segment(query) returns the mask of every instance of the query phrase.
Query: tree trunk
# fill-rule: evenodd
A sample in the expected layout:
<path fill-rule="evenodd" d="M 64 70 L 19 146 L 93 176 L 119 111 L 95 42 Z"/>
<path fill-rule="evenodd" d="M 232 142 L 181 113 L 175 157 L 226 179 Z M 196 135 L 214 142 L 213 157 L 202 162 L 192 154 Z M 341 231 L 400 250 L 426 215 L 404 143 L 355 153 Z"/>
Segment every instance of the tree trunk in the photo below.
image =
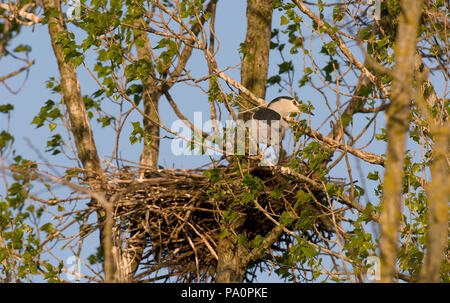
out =
<path fill-rule="evenodd" d="M 155 168 L 157 167 L 159 152 L 159 142 L 160 126 L 159 128 L 160 119 L 158 110 L 159 102 L 161 95 L 161 89 L 155 81 L 155 75 L 152 70 L 148 79 L 142 80 L 143 88 L 143 94 L 142 98 L 143 102 L 145 116 L 143 118 L 143 122 L 145 134 L 143 150 L 140 159 L 140 164 L 145 167 L 150 168 Z M 139 39 L 143 45 L 136 45 L 137 52 L 139 60 L 149 60 L 151 63 L 151 55 L 149 47 L 147 34 L 142 31 L 135 30 L 135 40 Z M 140 20 L 141 25 L 145 25 L 144 21 Z"/>
<path fill-rule="evenodd" d="M 432 179 L 429 185 L 428 192 L 428 226 L 426 234 L 426 253 L 424 262 L 419 277 L 419 282 L 439 282 L 440 278 L 440 270 L 444 254 L 448 248 L 447 244 L 448 236 L 448 203 L 450 196 L 450 183 L 447 156 L 449 146 L 450 128 L 448 124 L 446 126 L 437 128 L 432 134 L 435 142 L 433 148 L 433 163 L 431 167 L 431 175 Z"/>
<path fill-rule="evenodd" d="M 259 98 L 265 98 L 268 72 L 271 32 L 272 14 L 274 5 L 273 0 L 248 0 L 246 13 L 247 19 L 247 29 L 245 41 L 245 51 L 241 69 L 241 84 Z M 255 106 L 243 96 L 240 110 L 246 110 Z M 251 112 L 245 112 L 242 117 L 246 121 L 250 119 L 252 114 Z"/>
<path fill-rule="evenodd" d="M 102 197 L 101 182 L 98 181 L 102 177 L 103 173 L 85 106 L 84 104 L 75 66 L 71 63 L 66 61 L 62 45 L 57 43 L 61 35 L 65 35 L 69 39 L 68 31 L 65 25 L 61 8 L 61 4 L 59 0 L 43 0 L 44 11 L 51 16 L 50 10 L 58 12 L 58 16 L 49 18 L 48 24 L 50 36 L 54 53 L 56 58 L 60 74 L 60 83 L 63 96 L 63 100 L 68 112 L 70 123 L 70 128 L 73 135 L 78 156 L 85 170 L 86 180 L 89 181 L 89 186 L 92 193 Z M 112 228 L 113 223 L 112 219 L 111 206 L 104 198 L 101 203 L 103 207 L 98 209 L 97 214 L 99 222 L 103 222 L 100 233 L 100 240 L 101 246 L 104 252 L 104 264 L 105 282 L 111 282 L 117 281 L 117 272 L 120 265 L 115 262 L 113 241 Z M 100 202 L 92 199 L 91 203 L 95 203 Z"/>
<path fill-rule="evenodd" d="M 92 180 L 102 175 L 102 170 L 91 128 L 88 118 L 83 100 L 75 66 L 69 62 L 65 62 L 65 59 L 62 46 L 56 42 L 59 35 L 66 35 L 68 38 L 68 32 L 64 23 L 59 0 L 44 0 L 43 4 L 45 11 L 54 10 L 59 12 L 59 18 L 51 17 L 48 24 L 50 37 L 60 73 L 60 83 L 63 96 L 63 101 L 67 109 L 69 117 L 71 130 L 74 136 L 75 143 L 77 150 L 78 156 L 86 172 L 87 179 Z"/>
<path fill-rule="evenodd" d="M 219 239 L 219 243 L 217 251 L 218 257 L 219 257 L 217 267 L 215 282 L 220 283 L 239 283 L 243 281 L 245 275 L 247 264 L 244 264 L 241 262 L 244 256 L 243 251 L 243 246 L 240 246 L 234 236 L 235 235 L 229 235 L 221 239 Z"/>
<path fill-rule="evenodd" d="M 443 110 L 444 120 L 439 113 L 435 118 L 430 114 L 426 115 L 428 111 L 427 107 L 432 108 L 438 108 L 443 105 L 443 101 L 436 93 L 425 71 L 421 56 L 417 52 L 415 63 L 416 75 L 419 83 L 422 82 L 421 90 L 416 92 L 416 103 L 424 114 L 430 126 L 430 135 L 433 141 L 433 161 L 431 165 L 431 181 L 427 188 L 428 218 L 428 222 L 426 234 L 426 252 L 423 264 L 418 279 L 419 282 L 440 282 L 440 270 L 444 254 L 448 249 L 447 243 L 448 235 L 448 203 L 450 196 L 450 189 L 449 168 L 447 163 L 450 140 L 450 125 L 448 122 L 448 114 Z"/>
<path fill-rule="evenodd" d="M 413 95 L 412 93 L 414 68 L 414 60 L 416 52 L 417 34 L 419 19 L 421 14 L 422 0 L 401 0 L 402 11 L 400 17 L 395 47 L 395 67 L 393 71 L 393 82 L 390 94 L 391 104 L 387 112 L 387 158 L 385 166 L 384 183 L 382 203 L 382 210 L 380 221 L 381 235 L 380 239 L 381 261 L 381 282 L 391 282 L 396 272 L 396 266 L 400 220 L 401 216 L 400 209 L 403 185 L 403 166 L 406 142 L 406 136 L 409 126 L 409 103 Z"/>

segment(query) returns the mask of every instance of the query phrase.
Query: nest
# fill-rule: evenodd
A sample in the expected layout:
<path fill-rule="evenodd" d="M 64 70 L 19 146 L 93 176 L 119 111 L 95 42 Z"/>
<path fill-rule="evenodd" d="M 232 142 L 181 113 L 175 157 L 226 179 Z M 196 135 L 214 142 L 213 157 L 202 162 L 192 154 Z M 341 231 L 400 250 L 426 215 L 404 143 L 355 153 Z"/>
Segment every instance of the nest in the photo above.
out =
<path fill-rule="evenodd" d="M 200 274 L 203 281 L 214 276 L 217 263 L 217 242 L 224 226 L 232 228 L 229 222 L 243 220 L 236 233 L 244 233 L 247 239 L 252 240 L 258 235 L 265 237 L 276 225 L 274 219 L 278 221 L 288 212 L 296 218 L 305 217 L 305 225 L 300 227 L 303 236 L 315 243 L 331 236 L 334 231 L 330 210 L 327 206 L 329 202 L 324 193 L 307 182 L 293 178 L 287 174 L 280 173 L 278 167 L 258 167 L 248 170 L 248 174 L 225 167 L 213 169 L 214 175 L 209 174 L 202 170 L 156 170 L 146 173 L 145 179 L 127 177 L 110 181 L 108 185 L 108 195 L 115 198 L 116 242 L 126 238 L 127 246 L 137 247 L 145 241 L 145 250 L 143 254 L 140 270 L 142 277 L 154 276 L 153 280 L 175 277 L 180 281 L 188 282 L 199 279 Z M 288 247 L 292 237 L 284 232 L 278 242 L 271 246 L 272 251 Z M 247 178 L 247 182 L 256 181 L 257 199 L 252 199 L 255 189 L 243 184 L 243 178 Z M 305 202 L 298 195 L 299 190 L 312 198 Z"/>

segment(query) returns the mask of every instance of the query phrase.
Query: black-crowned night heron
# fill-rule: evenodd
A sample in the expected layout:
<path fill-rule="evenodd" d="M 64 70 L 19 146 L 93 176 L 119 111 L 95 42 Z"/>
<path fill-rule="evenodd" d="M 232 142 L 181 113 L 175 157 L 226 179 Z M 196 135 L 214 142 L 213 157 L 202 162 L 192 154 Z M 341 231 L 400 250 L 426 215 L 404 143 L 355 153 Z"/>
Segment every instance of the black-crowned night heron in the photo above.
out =
<path fill-rule="evenodd" d="M 271 146 L 275 151 L 277 162 L 280 160 L 280 150 L 282 150 L 281 143 L 284 138 L 286 132 L 289 127 L 289 123 L 286 121 L 285 116 L 290 113 L 300 112 L 297 101 L 293 98 L 286 96 L 282 96 L 274 99 L 269 103 L 267 107 L 261 107 L 253 114 L 254 128 L 252 134 L 253 134 L 252 138 L 258 145 L 263 144 L 267 146 Z"/>

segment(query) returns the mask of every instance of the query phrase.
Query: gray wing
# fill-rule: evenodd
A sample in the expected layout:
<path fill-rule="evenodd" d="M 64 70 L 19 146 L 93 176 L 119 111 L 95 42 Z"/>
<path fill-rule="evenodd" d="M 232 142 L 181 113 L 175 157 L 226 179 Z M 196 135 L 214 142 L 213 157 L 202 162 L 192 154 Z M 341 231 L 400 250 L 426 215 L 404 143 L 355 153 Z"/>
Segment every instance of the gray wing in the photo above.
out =
<path fill-rule="evenodd" d="M 267 108 L 260 108 L 254 113 L 253 118 L 257 122 L 255 126 L 256 128 L 253 132 L 253 137 L 256 142 L 263 143 L 270 145 L 274 145 L 279 144 L 284 136 L 284 132 L 280 124 L 281 120 L 281 115 L 275 111 L 271 109 Z M 279 132 L 279 135 L 277 139 L 271 137 L 271 131 Z M 277 127 L 274 129 L 272 128 Z"/>
<path fill-rule="evenodd" d="M 270 126 L 272 120 L 278 120 L 278 122 L 281 118 L 280 114 L 273 110 L 268 108 L 260 108 L 254 113 L 253 118 L 253 119 L 258 120 L 264 120 L 269 122 L 267 122 Z"/>

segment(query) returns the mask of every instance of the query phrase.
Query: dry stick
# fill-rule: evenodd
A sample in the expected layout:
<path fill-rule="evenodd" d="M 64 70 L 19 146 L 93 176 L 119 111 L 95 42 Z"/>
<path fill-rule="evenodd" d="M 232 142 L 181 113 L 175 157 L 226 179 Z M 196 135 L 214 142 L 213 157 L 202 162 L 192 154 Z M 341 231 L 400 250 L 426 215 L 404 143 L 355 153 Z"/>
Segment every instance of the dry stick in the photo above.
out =
<path fill-rule="evenodd" d="M 199 232 L 190 222 L 186 222 L 203 241 L 209 250 L 216 260 L 218 260 L 218 256 L 214 249 L 209 242 L 202 233 Z M 183 217 L 182 219 L 178 214 L 174 214 L 179 220 L 183 221 Z"/>
<path fill-rule="evenodd" d="M 179 138 L 184 140 L 188 142 L 197 144 L 201 146 L 203 142 L 198 142 L 198 141 L 194 139 L 190 139 L 174 131 L 173 131 L 161 123 L 159 123 L 155 121 L 141 110 L 126 94 L 126 93 L 122 91 L 118 91 L 124 99 L 128 101 L 133 107 L 135 109 L 143 116 L 150 120 L 151 122 L 156 123 L 162 128 L 166 131 L 174 135 Z M 222 152 L 224 151 L 211 146 L 208 146 L 208 149 L 210 149 L 220 153 L 224 153 Z"/>
<path fill-rule="evenodd" d="M 298 235 L 297 235 L 292 231 L 283 226 L 275 219 L 255 200 L 255 206 L 271 221 L 277 226 L 278 226 L 283 229 L 282 230 L 295 238 L 297 238 Z M 354 261 L 342 256 L 341 256 L 335 252 L 320 246 L 316 244 L 309 241 L 308 240 L 308 244 L 320 250 L 338 258 L 342 258 L 346 261 L 350 263 L 353 263 Z"/>
<path fill-rule="evenodd" d="M 343 256 L 342 246 L 340 240 L 341 236 L 339 233 L 339 229 L 338 229 L 335 216 L 334 211 L 331 211 L 332 221 L 334 225 L 336 232 L 336 239 L 335 243 L 337 244 L 341 261 L 346 274 L 347 274 L 348 279 L 352 282 L 354 282 L 352 279 L 350 274 L 344 261 Z M 321 182 L 324 189 L 325 195 L 326 193 L 327 200 L 330 206 L 330 209 L 334 209 L 333 208 L 330 197 L 328 193 L 328 191 L 326 191 L 326 186 L 324 182 Z M 342 237 L 345 243 L 345 238 L 343 234 Z M 353 198 L 353 195 L 351 195 L 351 198 Z"/>
<path fill-rule="evenodd" d="M 278 168 L 274 167 L 270 169 L 275 170 L 285 176 L 289 178 L 308 183 L 315 190 L 326 191 L 325 186 L 316 181 L 305 176 L 300 174 L 292 169 L 288 167 L 282 167 Z M 342 203 L 347 205 L 357 210 L 362 213 L 365 211 L 365 208 L 344 194 L 340 192 L 339 197 Z M 371 219 L 378 222 L 378 217 L 371 213 Z"/>
<path fill-rule="evenodd" d="M 187 62 L 191 55 L 193 47 L 186 45 L 182 52 L 177 66 L 171 74 L 170 73 L 169 79 L 175 79 L 180 76 L 182 71 L 185 67 Z M 200 19 L 201 22 L 198 24 L 193 24 L 192 28 L 188 28 L 180 18 L 174 18 L 191 36 L 194 41 L 198 40 L 197 35 L 201 30 L 201 24 L 205 22 L 204 15 Z M 205 13 L 211 12 L 215 6 L 218 0 L 211 0 L 208 4 L 205 9 Z M 173 17 L 178 17 L 175 15 L 164 6 L 162 6 L 159 2 L 155 5 Z M 170 84 L 169 87 L 163 89 L 167 90 L 170 88 Z M 166 82 L 165 85 L 169 85 Z"/>
<path fill-rule="evenodd" d="M 181 120 L 196 134 L 200 134 L 202 138 L 208 138 L 209 134 L 205 133 L 203 130 L 197 128 L 193 123 L 189 121 L 187 117 L 181 112 L 169 93 L 168 91 L 164 92 L 164 93 L 168 101 L 175 113 L 178 117 Z M 224 144 L 221 148 L 225 148 Z"/>
<path fill-rule="evenodd" d="M 307 126 L 304 129 L 304 133 L 307 135 L 325 143 L 333 147 L 335 147 L 347 152 L 369 163 L 376 164 L 384 167 L 384 159 L 376 154 L 364 151 L 342 143 L 329 137 L 324 135 L 319 132 L 314 130 Z"/>
<path fill-rule="evenodd" d="M 191 246 L 193 250 L 195 255 L 195 259 L 197 275 L 197 282 L 200 283 L 200 274 L 199 261 L 198 257 L 197 250 L 192 240 L 188 235 L 187 237 L 188 241 L 190 246 Z"/>
<path fill-rule="evenodd" d="M 241 90 L 241 92 L 249 96 L 257 105 L 262 105 L 267 104 L 265 100 L 257 97 L 246 88 L 241 85 L 237 82 L 222 72 L 218 67 L 213 55 L 209 50 L 198 38 L 196 34 L 190 29 L 185 25 L 181 18 L 173 13 L 164 6 L 158 2 L 156 5 L 168 14 L 188 32 L 197 44 L 199 49 L 203 50 L 205 54 L 206 59 L 211 65 L 212 69 L 217 75 L 228 83 L 237 88 Z"/>

